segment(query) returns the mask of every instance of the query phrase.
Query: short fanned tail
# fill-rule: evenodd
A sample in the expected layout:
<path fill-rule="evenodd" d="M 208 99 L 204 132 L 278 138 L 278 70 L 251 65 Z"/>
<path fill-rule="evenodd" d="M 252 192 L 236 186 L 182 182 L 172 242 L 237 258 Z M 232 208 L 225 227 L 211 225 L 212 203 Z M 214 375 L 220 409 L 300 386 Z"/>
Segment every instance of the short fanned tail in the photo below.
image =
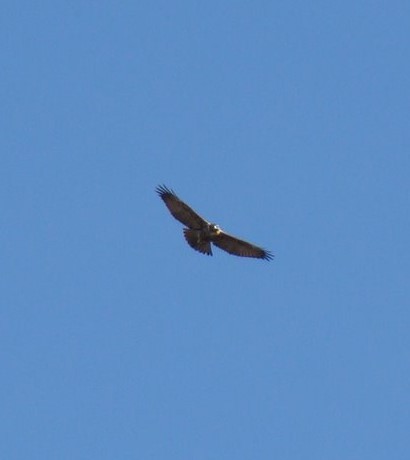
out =
<path fill-rule="evenodd" d="M 204 241 L 200 239 L 200 231 L 185 228 L 183 231 L 184 232 L 184 236 L 189 245 L 194 249 L 204 254 L 208 255 L 212 255 L 211 245 L 209 241 Z"/>

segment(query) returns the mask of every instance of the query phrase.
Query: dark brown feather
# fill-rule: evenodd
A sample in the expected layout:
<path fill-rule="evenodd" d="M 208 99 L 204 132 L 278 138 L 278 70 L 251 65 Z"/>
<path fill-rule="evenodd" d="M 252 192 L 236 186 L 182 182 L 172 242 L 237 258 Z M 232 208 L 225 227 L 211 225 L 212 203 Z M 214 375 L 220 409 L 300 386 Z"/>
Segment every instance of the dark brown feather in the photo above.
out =
<path fill-rule="evenodd" d="M 207 222 L 185 203 L 181 200 L 177 196 L 174 191 L 162 185 L 157 187 L 156 190 L 158 194 L 164 202 L 172 215 L 176 219 L 185 225 L 190 228 L 198 229 L 202 228 L 207 225 Z"/>
<path fill-rule="evenodd" d="M 212 243 L 229 253 L 235 255 L 245 257 L 249 257 L 262 259 L 269 260 L 273 259 L 273 254 L 270 252 L 264 249 L 247 242 L 239 239 L 222 231 L 219 234 L 212 236 Z"/>
<path fill-rule="evenodd" d="M 204 254 L 212 256 L 212 251 L 210 242 L 206 241 L 201 238 L 201 230 L 188 229 L 183 229 L 185 239 L 192 248 Z"/>

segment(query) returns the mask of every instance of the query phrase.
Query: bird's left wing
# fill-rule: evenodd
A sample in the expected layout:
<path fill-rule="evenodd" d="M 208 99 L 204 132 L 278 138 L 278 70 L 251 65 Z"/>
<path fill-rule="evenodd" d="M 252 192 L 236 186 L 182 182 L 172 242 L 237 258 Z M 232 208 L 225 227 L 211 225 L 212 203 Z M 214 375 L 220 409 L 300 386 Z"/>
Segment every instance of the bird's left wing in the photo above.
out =
<path fill-rule="evenodd" d="M 239 239 L 222 231 L 218 234 L 213 236 L 212 239 L 213 244 L 231 254 L 244 257 L 248 257 L 269 260 L 273 259 L 273 254 L 269 251 L 245 241 Z"/>
<path fill-rule="evenodd" d="M 162 185 L 155 188 L 158 194 L 164 202 L 172 215 L 176 219 L 188 227 L 197 229 L 202 228 L 207 224 L 207 221 L 197 214 L 196 212 L 180 199 L 178 197 L 173 190 L 169 189 L 166 186 Z"/>

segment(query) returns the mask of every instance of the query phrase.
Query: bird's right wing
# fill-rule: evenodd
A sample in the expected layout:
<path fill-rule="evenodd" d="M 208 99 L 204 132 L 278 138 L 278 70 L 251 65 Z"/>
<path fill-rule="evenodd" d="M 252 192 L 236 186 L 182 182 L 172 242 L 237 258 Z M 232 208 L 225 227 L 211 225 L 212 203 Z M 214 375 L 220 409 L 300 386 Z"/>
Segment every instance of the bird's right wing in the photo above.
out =
<path fill-rule="evenodd" d="M 172 215 L 176 219 L 188 227 L 198 229 L 202 228 L 208 223 L 177 196 L 173 190 L 169 189 L 166 186 L 162 185 L 155 188 L 158 194 L 164 202 Z"/>

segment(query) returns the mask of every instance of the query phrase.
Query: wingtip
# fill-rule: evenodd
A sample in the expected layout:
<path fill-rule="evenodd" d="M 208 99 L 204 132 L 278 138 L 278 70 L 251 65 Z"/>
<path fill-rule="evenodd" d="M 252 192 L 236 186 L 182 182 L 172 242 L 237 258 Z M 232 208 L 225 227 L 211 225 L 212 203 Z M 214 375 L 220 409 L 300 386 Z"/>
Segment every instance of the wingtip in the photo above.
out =
<path fill-rule="evenodd" d="M 176 195 L 174 191 L 163 184 L 160 185 L 158 185 L 155 190 L 160 197 L 162 197 L 168 194 Z"/>
<path fill-rule="evenodd" d="M 263 259 L 267 261 L 270 261 L 274 259 L 275 255 L 269 251 L 265 250 L 264 251 Z"/>

